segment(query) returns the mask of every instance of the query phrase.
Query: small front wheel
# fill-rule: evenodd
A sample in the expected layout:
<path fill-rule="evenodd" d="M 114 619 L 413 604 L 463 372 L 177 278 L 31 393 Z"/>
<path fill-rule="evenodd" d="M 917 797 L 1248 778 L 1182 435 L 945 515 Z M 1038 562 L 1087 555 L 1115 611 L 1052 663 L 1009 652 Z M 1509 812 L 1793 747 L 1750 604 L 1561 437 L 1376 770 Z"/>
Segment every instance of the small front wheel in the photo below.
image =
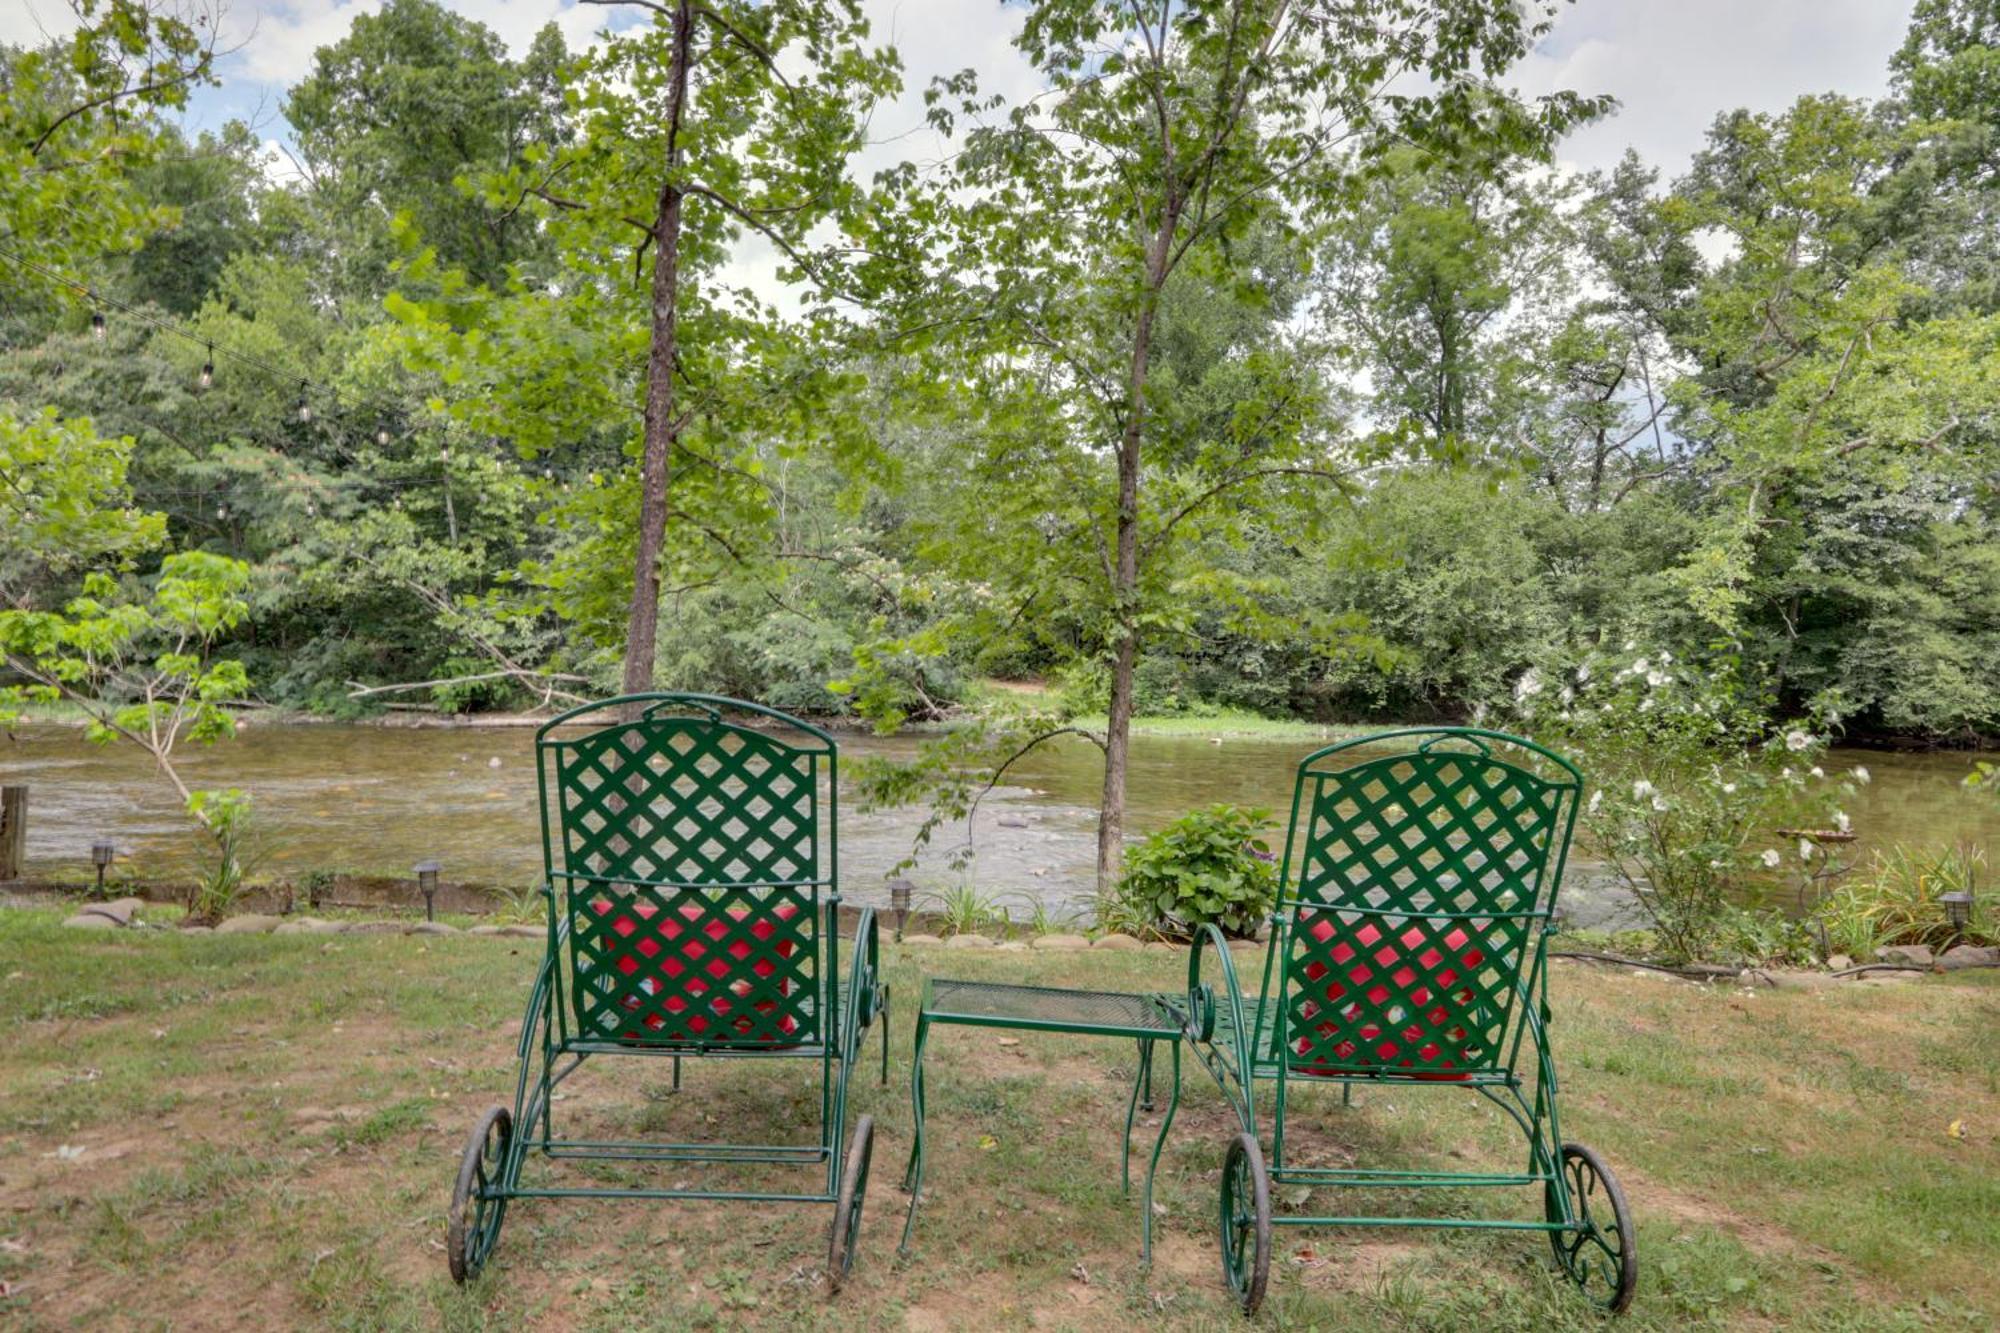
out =
<path fill-rule="evenodd" d="M 1566 1226 L 1548 1233 L 1558 1266 L 1590 1302 L 1612 1314 L 1624 1314 L 1633 1299 L 1637 1274 L 1635 1230 L 1623 1192 L 1613 1172 L 1592 1149 L 1577 1143 L 1562 1144 L 1561 1169 L 1565 1180 L 1571 1216 L 1562 1217 L 1554 1185 L 1545 1186 L 1545 1211 L 1548 1220 Z"/>
<path fill-rule="evenodd" d="M 873 1120 L 871 1115 L 862 1115 L 857 1121 L 844 1166 L 832 1224 L 827 1275 L 830 1291 L 838 1292 L 852 1268 L 864 1202 L 868 1171 L 872 1157 Z"/>
<path fill-rule="evenodd" d="M 1223 1169 L 1220 1200 L 1221 1251 L 1225 1278 L 1247 1316 L 1255 1313 L 1263 1300 L 1268 1282 L 1272 1226 L 1268 1178 L 1257 1139 L 1246 1131 L 1230 1144 Z"/>
<path fill-rule="evenodd" d="M 462 1285 L 480 1272 L 498 1239 L 507 1201 L 495 1190 L 495 1182 L 502 1178 L 512 1143 L 512 1119 L 507 1108 L 496 1106 L 488 1110 L 475 1127 L 464 1150 L 450 1205 L 447 1250 L 449 1269 L 454 1282 Z"/>

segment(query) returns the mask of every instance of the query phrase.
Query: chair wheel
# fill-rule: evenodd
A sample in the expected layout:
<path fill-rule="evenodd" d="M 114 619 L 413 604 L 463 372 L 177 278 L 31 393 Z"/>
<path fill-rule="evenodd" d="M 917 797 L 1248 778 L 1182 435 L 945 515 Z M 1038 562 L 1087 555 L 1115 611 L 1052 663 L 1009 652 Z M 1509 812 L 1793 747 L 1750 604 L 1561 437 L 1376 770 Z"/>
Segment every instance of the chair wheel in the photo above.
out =
<path fill-rule="evenodd" d="M 1254 1314 L 1263 1300 L 1268 1282 L 1272 1227 L 1268 1177 L 1258 1141 L 1252 1134 L 1242 1133 L 1230 1144 L 1223 1168 L 1219 1212 L 1221 1247 L 1224 1276 L 1246 1315 Z"/>
<path fill-rule="evenodd" d="M 1557 1265 L 1589 1301 L 1612 1314 L 1624 1314 L 1633 1299 L 1637 1275 L 1635 1230 L 1621 1187 L 1612 1171 L 1592 1149 L 1577 1143 L 1564 1143 L 1561 1149 L 1561 1168 L 1566 1178 L 1572 1217 L 1561 1217 L 1554 1187 L 1545 1187 L 1545 1215 L 1549 1221 L 1577 1225 L 1577 1230 L 1548 1232 Z"/>
<path fill-rule="evenodd" d="M 838 1292 L 852 1268 L 865 1197 L 867 1177 L 872 1156 L 873 1120 L 872 1115 L 862 1115 L 856 1123 L 853 1138 L 847 1153 L 832 1224 L 827 1275 L 830 1290 Z"/>
<path fill-rule="evenodd" d="M 498 1240 L 507 1200 L 492 1193 L 494 1181 L 502 1176 L 512 1145 L 512 1119 L 507 1108 L 496 1106 L 489 1109 L 473 1129 L 463 1153 L 448 1216 L 447 1258 L 452 1281 L 462 1285 L 479 1273 Z"/>

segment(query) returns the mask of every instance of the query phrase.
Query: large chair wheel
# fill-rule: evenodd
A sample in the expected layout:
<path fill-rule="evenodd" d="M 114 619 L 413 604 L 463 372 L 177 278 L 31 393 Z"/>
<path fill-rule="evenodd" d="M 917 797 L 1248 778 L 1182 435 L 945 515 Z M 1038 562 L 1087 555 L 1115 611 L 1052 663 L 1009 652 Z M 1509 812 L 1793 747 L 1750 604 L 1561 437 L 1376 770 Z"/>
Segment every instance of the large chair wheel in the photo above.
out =
<path fill-rule="evenodd" d="M 844 1166 L 832 1224 L 827 1274 L 829 1289 L 837 1293 L 852 1269 L 863 1209 L 868 1172 L 872 1156 L 873 1120 L 872 1115 L 861 1115 L 857 1121 Z"/>
<path fill-rule="evenodd" d="M 507 1201 L 490 1193 L 494 1182 L 500 1177 L 511 1148 L 513 1125 L 508 1109 L 496 1105 L 487 1111 L 475 1127 L 464 1150 L 450 1205 L 447 1250 L 448 1264 L 453 1281 L 461 1285 L 479 1274 L 498 1239 Z"/>
<path fill-rule="evenodd" d="M 1575 1229 L 1548 1233 L 1558 1267 L 1592 1303 L 1612 1314 L 1625 1313 L 1633 1299 L 1637 1275 L 1635 1230 L 1623 1192 L 1613 1172 L 1592 1149 L 1577 1143 L 1564 1143 L 1561 1149 L 1561 1169 L 1566 1177 L 1572 1217 L 1561 1217 L 1555 1188 L 1545 1186 L 1545 1213 L 1550 1222 L 1563 1222 Z"/>
<path fill-rule="evenodd" d="M 1220 1195 L 1220 1236 L 1224 1276 L 1246 1315 L 1254 1314 L 1263 1300 L 1268 1282 L 1272 1230 L 1269 1181 L 1257 1139 L 1251 1133 L 1242 1133 L 1231 1143 L 1224 1163 Z"/>

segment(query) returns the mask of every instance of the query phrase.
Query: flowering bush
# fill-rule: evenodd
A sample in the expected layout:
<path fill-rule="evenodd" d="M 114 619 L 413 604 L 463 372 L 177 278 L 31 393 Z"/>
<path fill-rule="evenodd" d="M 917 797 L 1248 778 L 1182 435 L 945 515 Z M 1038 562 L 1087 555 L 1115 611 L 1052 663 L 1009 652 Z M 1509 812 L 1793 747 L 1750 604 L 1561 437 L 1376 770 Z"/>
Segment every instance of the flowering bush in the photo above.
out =
<path fill-rule="evenodd" d="M 1695 665 L 1629 644 L 1616 656 L 1599 652 L 1560 672 L 1524 674 L 1515 691 L 1516 707 L 1536 735 L 1567 745 L 1594 784 L 1578 822 L 1585 852 L 1604 861 L 1632 893 L 1650 920 L 1663 954 L 1676 961 L 1710 958 L 1744 932 L 1729 925 L 1737 904 L 1755 890 L 1790 878 L 1803 899 L 1835 872 L 1822 850 L 1848 831 L 1849 819 L 1838 807 L 1866 771 L 1830 778 L 1822 765 L 1826 741 L 1816 725 L 1802 722 L 1771 730 L 1763 703 L 1741 687 L 1738 664 L 1727 658 Z M 1824 838 L 1795 835 L 1779 846 L 1775 831 L 1781 828 L 1820 833 Z"/>

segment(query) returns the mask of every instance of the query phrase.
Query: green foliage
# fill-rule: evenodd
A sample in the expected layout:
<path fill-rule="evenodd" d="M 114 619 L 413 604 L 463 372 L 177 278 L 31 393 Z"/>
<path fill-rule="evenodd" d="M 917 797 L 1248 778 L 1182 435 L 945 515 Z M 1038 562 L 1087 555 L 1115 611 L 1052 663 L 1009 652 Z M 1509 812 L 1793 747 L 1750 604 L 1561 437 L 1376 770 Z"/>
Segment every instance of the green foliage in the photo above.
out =
<path fill-rule="evenodd" d="M 1957 941 L 1939 896 L 1951 892 L 1974 893 L 1974 916 L 1963 937 L 1974 944 L 2000 941 L 1989 903 L 1980 901 L 1979 892 L 1987 867 L 1986 850 L 1975 846 L 1916 848 L 1898 844 L 1875 853 L 1868 864 L 1829 892 L 1818 904 L 1812 919 L 1832 951 L 1844 953 L 1861 962 L 1872 961 L 1877 947 L 1893 944 L 1925 944 L 1941 947 Z"/>
<path fill-rule="evenodd" d="M 166 529 L 163 516 L 137 511 L 130 504 L 128 473 L 134 442 L 130 437 L 104 439 L 88 419 L 62 418 L 52 407 L 33 414 L 20 414 L 11 404 L 0 400 L 0 591 L 10 591 L 17 603 L 48 577 L 102 562 L 127 559 L 161 543 Z"/>
<path fill-rule="evenodd" d="M 201 826 L 204 836 L 198 838 L 200 874 L 188 891 L 184 904 L 190 920 L 209 924 L 228 915 L 242 894 L 247 877 L 261 858 L 263 850 L 256 840 L 251 796 L 237 787 L 220 790 L 197 790 L 188 795 L 187 810 Z"/>
<path fill-rule="evenodd" d="M 997 897 L 983 893 L 973 884 L 967 881 L 927 895 L 925 901 L 931 903 L 945 935 L 977 933 L 991 926 L 1008 922 L 1008 914 Z"/>
<path fill-rule="evenodd" d="M 1265 835 L 1271 827 L 1269 811 L 1222 803 L 1192 811 L 1148 837 L 1129 851 L 1110 915 L 1117 920 L 1135 919 L 1155 932 L 1168 931 L 1184 936 L 1211 922 L 1236 938 L 1253 936 L 1275 904 L 1279 871 Z"/>
<path fill-rule="evenodd" d="M 1584 850 L 1609 865 L 1647 914 L 1664 957 L 1677 962 L 1709 960 L 1721 953 L 1726 929 L 1741 929 L 1734 907 L 1796 862 L 1801 897 L 1824 881 L 1826 846 L 1803 837 L 1780 838 L 1779 828 L 1847 830 L 1850 818 L 1838 807 L 1861 777 L 1829 777 L 1820 763 L 1826 738 L 1802 722 L 1771 732 L 1761 700 L 1741 682 L 1742 663 L 1724 656 L 1697 663 L 1678 660 L 1667 650 L 1641 653 L 1629 642 L 1623 653 L 1588 655 L 1574 667 L 1548 675 L 1532 669 L 1516 683 L 1516 706 L 1538 738 L 1565 746 L 1595 783 L 1578 820 Z"/>

